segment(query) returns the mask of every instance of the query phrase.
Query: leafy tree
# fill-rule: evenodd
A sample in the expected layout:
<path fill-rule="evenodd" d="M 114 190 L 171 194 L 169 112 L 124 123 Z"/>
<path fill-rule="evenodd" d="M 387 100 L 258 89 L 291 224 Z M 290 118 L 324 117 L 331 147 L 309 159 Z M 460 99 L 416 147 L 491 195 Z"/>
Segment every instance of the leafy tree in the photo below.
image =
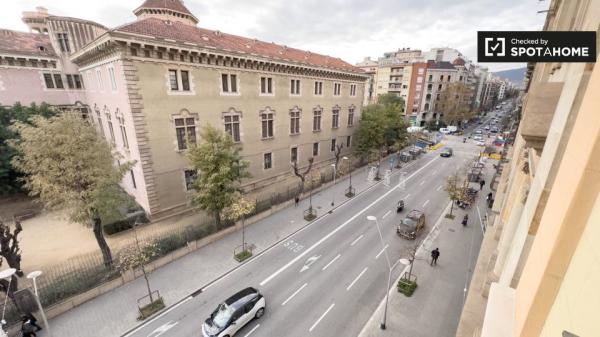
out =
<path fill-rule="evenodd" d="M 123 192 L 119 185 L 124 175 L 134 163 L 130 162 L 116 165 L 114 155 L 108 142 L 98 134 L 94 127 L 74 113 L 65 113 L 51 118 L 35 116 L 30 119 L 29 123 L 17 122 L 10 129 L 21 137 L 12 140 L 10 144 L 17 152 L 11 162 L 15 168 L 24 173 L 24 186 L 32 196 L 38 196 L 48 209 L 63 209 L 67 211 L 71 221 L 91 225 L 96 240 L 102 253 L 105 266 L 112 269 L 112 256 L 102 230 L 102 219 L 120 214 L 123 205 L 131 201 L 127 194 Z"/>
<path fill-rule="evenodd" d="M 119 252 L 119 257 L 117 265 L 118 270 L 123 272 L 137 268 L 141 268 L 145 280 L 149 298 L 150 298 L 150 302 L 154 302 L 153 294 L 151 290 L 150 284 L 145 267 L 146 264 L 159 255 L 159 251 L 158 246 L 154 243 L 148 243 L 140 244 L 137 236 L 137 232 L 135 232 L 136 245 L 128 246 Z"/>
<path fill-rule="evenodd" d="M 247 199 L 240 195 L 233 204 L 224 210 L 225 215 L 227 219 L 234 221 L 241 219 L 242 231 L 242 251 L 245 252 L 247 251 L 246 247 L 245 236 L 245 217 L 250 214 L 255 210 L 256 206 L 256 202 Z"/>
<path fill-rule="evenodd" d="M 202 210 L 212 213 L 218 226 L 221 226 L 221 215 L 222 211 L 233 204 L 242 191 L 240 184 L 242 179 L 251 176 L 247 170 L 248 162 L 243 160 L 240 155 L 241 148 L 233 142 L 231 136 L 207 124 L 203 129 L 201 135 L 203 141 L 200 145 L 188 144 L 187 156 L 193 169 L 196 173 L 192 185 L 195 191 L 193 198 L 193 203 Z"/>
<path fill-rule="evenodd" d="M 11 161 L 15 154 L 15 150 L 8 145 L 9 140 L 17 139 L 19 135 L 10 129 L 10 125 L 15 122 L 20 122 L 27 123 L 31 117 L 36 116 L 50 117 L 56 115 L 57 111 L 50 106 L 44 103 L 40 105 L 33 104 L 29 107 L 23 106 L 19 103 L 15 103 L 12 107 L 4 107 L 0 105 L 0 195 L 4 195 L 13 194 L 22 191 L 22 173 L 13 168 Z"/>
<path fill-rule="evenodd" d="M 470 108 L 469 103 L 469 98 L 471 94 L 471 89 L 463 83 L 456 82 L 448 85 L 440 94 L 440 100 L 436 104 L 435 108 L 442 115 L 441 120 L 447 125 L 459 125 L 463 120 L 467 120 L 473 117 L 474 113 Z"/>
<path fill-rule="evenodd" d="M 463 190 L 460 185 L 459 178 L 457 174 L 449 175 L 446 182 L 445 190 L 448 194 L 448 196 L 452 203 L 449 216 L 452 216 L 453 208 L 455 202 L 459 201 L 463 194 Z"/>

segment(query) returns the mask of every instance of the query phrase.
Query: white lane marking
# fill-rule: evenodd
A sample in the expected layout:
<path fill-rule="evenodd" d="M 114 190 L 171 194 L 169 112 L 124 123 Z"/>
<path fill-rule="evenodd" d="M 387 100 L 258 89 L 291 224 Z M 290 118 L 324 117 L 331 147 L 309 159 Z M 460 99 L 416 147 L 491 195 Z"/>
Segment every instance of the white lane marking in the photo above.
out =
<path fill-rule="evenodd" d="M 313 250 L 340 230 L 346 226 L 352 221 L 361 215 L 367 210 L 379 202 L 390 194 L 394 192 L 395 189 L 402 185 L 402 183 L 398 183 L 397 185 L 392 188 L 370 204 L 364 208 L 342 224 L 333 230 L 328 234 L 322 238 L 317 242 L 280 268 L 261 282 L 259 286 L 263 286 L 288 268 Z M 405 179 L 407 180 L 411 178 L 430 165 L 438 159 L 438 157 L 435 157 L 429 162 L 413 173 Z"/>
<path fill-rule="evenodd" d="M 365 236 L 363 235 L 361 235 L 351 243 L 351 247 L 352 246 L 355 244 Z"/>
<path fill-rule="evenodd" d="M 440 191 L 442 189 L 442 185 L 440 185 L 437 189 L 437 191 Z"/>
<path fill-rule="evenodd" d="M 422 185 L 426 182 L 425 181 L 424 179 L 419 185 L 421 186 Z"/>
<path fill-rule="evenodd" d="M 428 204 L 430 200 L 428 199 L 423 205 L 422 207 L 424 207 Z"/>
<path fill-rule="evenodd" d="M 357 276 L 347 288 L 346 290 L 349 291 L 350 289 L 359 279 L 368 269 L 368 267 L 365 267 L 361 273 Z"/>
<path fill-rule="evenodd" d="M 309 332 L 313 332 L 312 331 L 320 322 L 328 313 L 335 305 L 335 303 L 332 303 L 329 307 L 319 318 L 314 324 L 310 327 Z"/>
<path fill-rule="evenodd" d="M 302 290 L 307 286 L 307 283 L 305 283 L 298 289 L 289 297 L 280 305 L 284 306 L 287 303 Z"/>
<path fill-rule="evenodd" d="M 309 269 L 311 265 L 315 263 L 321 256 L 322 255 L 316 255 L 307 259 L 304 266 L 302 267 L 300 271 L 301 273 Z"/>
<path fill-rule="evenodd" d="M 251 335 L 260 325 L 261 324 L 258 324 L 248 332 L 244 337 L 247 337 Z"/>
<path fill-rule="evenodd" d="M 388 244 L 386 244 L 382 249 L 376 256 L 375 259 L 378 259 L 379 257 L 385 250 L 388 246 Z"/>
<path fill-rule="evenodd" d="M 404 198 L 404 199 L 408 199 L 410 196 L 410 194 L 407 194 Z"/>
<path fill-rule="evenodd" d="M 169 321 L 169 322 L 161 326 L 155 330 L 150 334 L 146 337 L 158 337 L 162 335 L 175 326 L 180 322 Z"/>
<path fill-rule="evenodd" d="M 191 295 L 180 302 L 174 305 L 168 309 L 156 316 L 153 320 L 153 321 L 165 315 L 186 302 L 192 299 Z M 130 336 L 134 334 L 143 328 L 147 326 L 145 325 L 141 325 L 141 326 L 123 336 L 124 337 Z"/>
<path fill-rule="evenodd" d="M 389 211 L 385 213 L 382 218 L 383 219 L 392 212 L 390 211 Z"/>
<path fill-rule="evenodd" d="M 342 255 L 340 254 L 338 254 L 338 255 L 325 266 L 324 266 L 322 270 L 324 271 L 325 270 L 334 262 Z"/>

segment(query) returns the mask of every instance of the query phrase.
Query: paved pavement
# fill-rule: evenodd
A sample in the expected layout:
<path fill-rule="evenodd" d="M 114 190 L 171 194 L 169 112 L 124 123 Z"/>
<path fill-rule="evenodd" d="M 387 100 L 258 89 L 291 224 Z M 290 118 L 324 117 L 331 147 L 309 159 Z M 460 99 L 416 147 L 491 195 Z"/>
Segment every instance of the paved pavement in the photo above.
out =
<path fill-rule="evenodd" d="M 240 267 L 232 258 L 232 249 L 239 240 L 239 233 L 234 233 L 220 240 L 153 272 L 150 276 L 152 288 L 160 290 L 168 305 L 177 304 L 133 330 L 127 336 L 145 337 L 174 336 L 199 336 L 201 323 L 219 303 L 234 292 L 246 286 L 256 286 L 265 296 L 268 306 L 265 316 L 242 329 L 237 335 L 268 336 L 357 336 L 385 295 L 387 282 L 387 264 L 376 227 L 365 220 L 367 215 L 377 215 L 387 245 L 385 249 L 395 265 L 393 279 L 400 275 L 402 265 L 397 263 L 411 243 L 396 236 L 395 227 L 402 215 L 395 212 L 395 205 L 400 198 L 405 198 L 407 209 L 416 208 L 423 209 L 428 219 L 428 230 L 442 214 L 448 199 L 443 189 L 445 177 L 472 157 L 477 150 L 471 143 L 463 144 L 454 137 L 448 137 L 455 148 L 455 157 L 441 159 L 436 152 L 427 154 L 394 174 L 388 187 L 381 183 L 373 185 L 366 183 L 366 171 L 353 176 L 353 184 L 361 194 L 340 206 L 348 181 L 343 181 L 313 197 L 313 205 L 321 206 L 319 212 L 325 216 L 306 227 L 301 213 L 307 206 L 307 199 L 297 207 L 292 206 L 248 227 L 246 233 L 247 241 L 256 245 L 260 254 Z M 145 294 L 143 280 L 139 279 L 78 307 L 50 321 L 55 336 L 118 336 L 136 326 L 136 299 Z M 439 299 L 443 294 L 430 294 L 424 281 L 413 298 L 427 294 L 430 299 Z M 440 263 L 452 257 L 451 249 L 440 244 L 442 255 Z M 327 214 L 334 194 L 337 208 L 331 214 Z M 473 261 L 478 252 L 471 250 Z M 474 231 L 474 225 L 463 232 Z M 418 261 L 414 271 L 421 270 Z M 449 278 L 448 283 L 457 281 Z"/>

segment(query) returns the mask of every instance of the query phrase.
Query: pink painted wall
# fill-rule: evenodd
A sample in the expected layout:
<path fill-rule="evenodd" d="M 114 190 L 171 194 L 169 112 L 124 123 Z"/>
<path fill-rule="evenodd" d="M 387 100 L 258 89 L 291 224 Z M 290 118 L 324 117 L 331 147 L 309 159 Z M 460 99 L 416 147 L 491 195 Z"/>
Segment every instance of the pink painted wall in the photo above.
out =
<path fill-rule="evenodd" d="M 114 146 L 116 151 L 120 153 L 125 161 L 137 161 L 132 170 L 135 176 L 136 187 L 134 187 L 130 173 L 126 174 L 121 185 L 148 213 L 149 205 L 146 187 L 143 174 L 136 135 L 125 82 L 123 69 L 121 61 L 113 61 L 115 60 L 102 63 L 80 70 L 86 84 L 85 96 L 86 101 L 90 109 L 90 117 L 98 127 L 98 119 L 95 109 L 100 111 L 105 136 L 110 142 L 110 135 L 106 115 L 107 112 L 111 114 L 115 140 Z M 125 149 L 118 122 L 115 114 L 118 109 L 125 119 L 125 125 L 129 149 Z M 108 70 L 110 67 L 114 68 L 115 79 L 116 83 L 116 90 L 112 88 Z M 98 81 L 97 70 L 99 70 L 102 78 L 103 87 L 101 88 Z"/>
<path fill-rule="evenodd" d="M 44 102 L 54 105 L 62 105 L 73 104 L 78 101 L 85 102 L 85 95 L 84 90 L 54 89 L 46 89 L 43 77 L 43 73 L 61 73 L 59 71 L 48 69 L 39 69 L 12 67 L 0 67 L 0 105 L 12 105 L 17 102 L 19 102 L 24 105 L 30 105 L 33 101 L 37 104 Z M 63 74 L 63 83 L 66 88 L 67 85 L 66 80 Z"/>

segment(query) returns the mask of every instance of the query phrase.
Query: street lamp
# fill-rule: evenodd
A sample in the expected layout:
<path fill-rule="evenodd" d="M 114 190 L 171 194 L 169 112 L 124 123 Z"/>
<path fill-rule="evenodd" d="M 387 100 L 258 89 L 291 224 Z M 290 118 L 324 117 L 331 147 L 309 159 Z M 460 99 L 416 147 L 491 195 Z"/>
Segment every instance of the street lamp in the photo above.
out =
<path fill-rule="evenodd" d="M 336 163 L 332 163 L 331 165 L 333 168 L 333 186 L 335 186 L 336 182 Z M 332 195 L 332 201 L 331 206 L 334 207 L 335 201 L 335 191 Z"/>
<path fill-rule="evenodd" d="M 346 194 L 347 197 L 353 197 L 354 195 L 354 193 L 352 185 L 352 171 L 351 162 L 349 158 L 350 157 L 345 156 L 341 158 L 343 159 L 341 160 L 348 160 L 348 164 L 349 180 L 349 186 L 348 190 Z"/>
<path fill-rule="evenodd" d="M 0 278 L 5 280 L 8 279 L 8 286 L 6 290 L 6 295 L 4 304 L 2 312 L 2 316 L 0 322 L 0 336 L 7 336 L 6 332 L 4 330 L 4 325 L 6 325 L 5 316 L 5 312 L 8 298 L 10 293 L 12 278 L 15 273 L 16 273 L 16 269 L 14 268 L 9 268 L 0 272 Z"/>
<path fill-rule="evenodd" d="M 389 296 L 389 292 L 391 280 L 392 267 L 385 245 L 381 231 L 378 222 L 377 217 L 371 215 L 367 216 L 367 220 L 376 222 L 377 231 L 378 230 L 382 246 L 385 253 L 389 271 L 388 276 L 388 281 L 386 291 L 386 297 L 384 313 L 382 323 L 380 324 L 380 328 L 385 331 L 386 327 L 386 320 L 388 304 Z"/>
<path fill-rule="evenodd" d="M 39 310 L 42 317 L 43 322 L 49 336 L 51 337 L 52 335 L 47 319 L 39 298 L 36 280 L 41 274 L 42 276 L 42 271 L 32 271 L 34 272 L 30 272 L 27 276 L 28 279 L 31 279 L 34 287 L 34 295 Z"/>

